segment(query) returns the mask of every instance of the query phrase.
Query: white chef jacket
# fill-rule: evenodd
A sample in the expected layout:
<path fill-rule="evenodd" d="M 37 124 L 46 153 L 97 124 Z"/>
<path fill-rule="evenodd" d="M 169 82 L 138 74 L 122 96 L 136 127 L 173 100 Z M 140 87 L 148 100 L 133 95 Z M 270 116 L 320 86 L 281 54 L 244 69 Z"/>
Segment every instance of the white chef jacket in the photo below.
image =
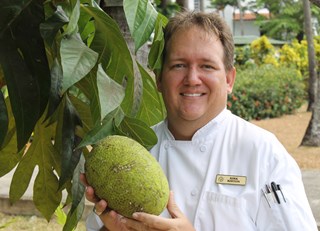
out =
<path fill-rule="evenodd" d="M 178 206 L 192 223 L 197 231 L 250 231 L 256 230 L 295 231 L 317 231 L 317 226 L 307 199 L 298 165 L 273 134 L 254 125 L 232 114 L 229 110 L 225 109 L 220 114 L 194 134 L 191 141 L 183 141 L 175 140 L 167 127 L 167 121 L 162 122 L 153 127 L 158 137 L 158 142 L 150 151 L 159 162 L 168 178 L 170 188 L 174 193 L 175 200 Z M 281 185 L 283 195 L 277 191 L 281 204 L 276 203 L 273 193 L 267 195 L 268 201 L 262 192 L 272 181 Z M 228 184 L 222 184 L 216 179 L 218 175 L 225 177 L 232 176 L 237 178 L 246 179 L 246 183 L 241 185 Z M 99 229 L 88 229 L 94 226 L 99 220 L 93 215 L 89 215 L 87 222 L 88 231 Z M 161 215 L 168 216 L 167 210 Z"/>

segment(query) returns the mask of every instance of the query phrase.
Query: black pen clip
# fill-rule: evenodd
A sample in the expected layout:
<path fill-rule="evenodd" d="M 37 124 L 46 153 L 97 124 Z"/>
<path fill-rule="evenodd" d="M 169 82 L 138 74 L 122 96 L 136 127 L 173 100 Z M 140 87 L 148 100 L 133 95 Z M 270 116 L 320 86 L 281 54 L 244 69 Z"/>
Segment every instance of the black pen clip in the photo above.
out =
<path fill-rule="evenodd" d="M 286 204 L 286 200 L 282 191 L 280 184 L 277 184 L 277 187 L 279 191 L 280 191 L 284 201 Z"/>
<path fill-rule="evenodd" d="M 276 199 L 277 203 L 280 204 L 280 200 L 278 196 L 277 191 L 278 190 L 277 186 L 275 182 L 272 182 L 271 185 L 272 190 Z"/>

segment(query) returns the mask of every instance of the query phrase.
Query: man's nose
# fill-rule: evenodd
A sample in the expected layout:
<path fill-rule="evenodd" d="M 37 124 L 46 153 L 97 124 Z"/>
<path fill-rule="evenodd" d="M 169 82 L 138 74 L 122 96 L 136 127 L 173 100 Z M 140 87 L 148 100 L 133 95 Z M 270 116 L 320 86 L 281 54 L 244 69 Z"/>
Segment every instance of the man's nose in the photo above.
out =
<path fill-rule="evenodd" d="M 187 69 L 187 72 L 184 79 L 184 84 L 189 85 L 199 85 L 201 83 L 200 74 L 200 72 L 195 68 L 191 67 Z"/>

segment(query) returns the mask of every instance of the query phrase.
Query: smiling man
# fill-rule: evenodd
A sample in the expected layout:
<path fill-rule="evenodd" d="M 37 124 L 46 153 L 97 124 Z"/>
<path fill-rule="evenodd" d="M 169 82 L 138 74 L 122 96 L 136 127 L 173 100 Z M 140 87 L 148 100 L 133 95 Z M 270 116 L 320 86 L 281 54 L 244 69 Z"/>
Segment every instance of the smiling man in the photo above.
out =
<path fill-rule="evenodd" d="M 185 21 L 184 24 L 179 24 L 179 27 L 172 28 L 172 35 L 167 35 L 167 39 L 164 63 L 161 75 L 158 80 L 158 87 L 163 96 L 167 111 L 168 128 L 177 140 L 190 140 L 195 132 L 219 114 L 226 106 L 227 94 L 231 93 L 235 78 L 235 70 L 232 65 L 233 57 L 227 67 L 224 62 L 224 48 L 217 34 L 210 30 L 210 20 L 207 25 L 203 25 L 203 28 L 196 25 L 192 25 L 191 22 Z"/>
<path fill-rule="evenodd" d="M 167 118 L 153 127 L 159 142 L 149 151 L 160 163 L 168 179 L 171 193 L 167 208 L 160 217 L 144 213 L 134 213 L 132 219 L 125 218 L 113 211 L 104 212 L 107 207 L 107 202 L 96 197 L 92 188 L 87 185 L 86 198 L 95 203 L 95 211 L 87 219 L 87 230 L 152 230 L 243 231 L 271 230 L 284 231 L 316 231 L 317 227 L 305 194 L 300 171 L 296 163 L 274 135 L 232 114 L 226 107 L 227 95 L 232 92 L 236 74 L 233 62 L 234 49 L 232 35 L 227 25 L 218 15 L 192 12 L 184 12 L 171 18 L 165 30 L 165 45 L 163 65 L 161 73 L 157 78 L 158 89 L 162 94 L 167 110 Z"/>

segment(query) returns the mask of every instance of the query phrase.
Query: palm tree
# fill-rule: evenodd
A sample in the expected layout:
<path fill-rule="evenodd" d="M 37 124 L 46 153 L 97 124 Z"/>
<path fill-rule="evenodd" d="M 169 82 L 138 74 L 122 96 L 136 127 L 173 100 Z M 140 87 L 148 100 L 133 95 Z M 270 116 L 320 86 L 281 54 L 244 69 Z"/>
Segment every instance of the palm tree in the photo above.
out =
<path fill-rule="evenodd" d="M 305 25 L 305 29 L 307 37 L 308 45 L 309 70 L 309 85 L 310 83 L 309 90 L 309 98 L 311 93 L 314 100 L 311 105 L 309 101 L 309 107 L 312 111 L 312 117 L 310 121 L 307 129 L 302 141 L 302 145 L 309 146 L 320 146 L 320 74 L 317 79 L 316 75 L 316 71 L 315 54 L 313 43 L 313 37 L 310 20 L 311 16 L 310 9 L 310 5 L 308 0 L 304 0 L 304 5 Z M 319 4 L 320 1 L 313 1 Z"/>
<path fill-rule="evenodd" d="M 308 52 L 309 72 L 309 87 L 308 92 L 309 98 L 308 111 L 311 111 L 313 107 L 314 102 L 316 93 L 316 80 L 317 82 L 316 75 L 316 66 L 315 51 L 313 41 L 313 34 L 311 22 L 311 12 L 309 0 L 303 0 L 304 19 L 304 23 L 305 31 L 308 47 Z"/>

